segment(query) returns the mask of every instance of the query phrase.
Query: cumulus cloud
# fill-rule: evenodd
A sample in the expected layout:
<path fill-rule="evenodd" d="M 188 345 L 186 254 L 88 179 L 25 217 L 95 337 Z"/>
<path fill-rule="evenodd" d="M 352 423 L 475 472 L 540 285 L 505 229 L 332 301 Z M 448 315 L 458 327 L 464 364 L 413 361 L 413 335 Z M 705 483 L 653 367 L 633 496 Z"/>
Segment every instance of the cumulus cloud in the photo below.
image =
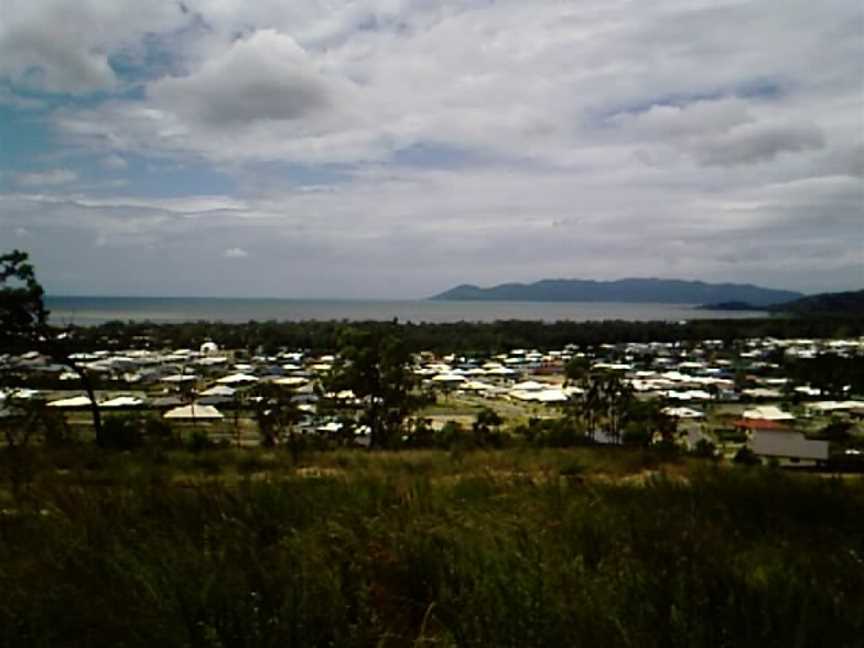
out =
<path fill-rule="evenodd" d="M 69 169 L 54 169 L 42 172 L 36 172 L 20 173 L 15 176 L 15 181 L 17 185 L 24 187 L 38 188 L 41 187 L 49 187 L 67 184 L 75 181 L 78 177 L 77 173 Z"/>
<path fill-rule="evenodd" d="M 130 0 L 82 0 L 71 3 L 61 0 L 41 0 L 37 3 L 26 0 L 0 0 L 0 79 L 6 77 L 16 83 L 45 91 L 81 94 L 116 87 L 117 78 L 109 60 L 109 55 L 134 42 L 148 32 L 173 28 L 183 20 L 178 4 L 165 2 L 141 3 Z"/>
<path fill-rule="evenodd" d="M 303 118 L 330 109 L 331 90 L 326 79 L 306 54 L 290 36 L 268 29 L 257 31 L 247 38 L 235 41 L 222 55 L 205 63 L 200 70 L 188 76 L 162 79 L 151 85 L 148 92 L 155 102 L 190 120 L 200 120 L 211 126 L 232 128 L 260 120 L 293 120 Z"/>
<path fill-rule="evenodd" d="M 381 161 L 401 150 L 428 143 L 561 165 L 581 166 L 585 157 L 604 156 L 617 165 L 633 140 L 707 138 L 736 128 L 736 140 L 703 143 L 682 150 L 707 165 L 758 162 L 783 152 L 819 148 L 814 129 L 826 130 L 818 121 L 802 131 L 800 115 L 786 114 L 803 108 L 818 89 L 830 85 L 848 93 L 862 71 L 851 54 L 862 49 L 853 32 L 835 33 L 844 16 L 855 16 L 854 2 L 845 2 L 816 13 L 751 5 L 634 7 L 631 3 L 564 4 L 503 2 L 487 5 L 457 0 L 433 9 L 426 3 L 408 0 L 398 3 L 367 2 L 338 4 L 326 11 L 315 3 L 256 3 L 255 8 L 229 2 L 193 2 L 211 31 L 183 50 L 188 59 L 183 73 L 149 83 L 146 101 L 115 101 L 93 109 L 58 112 L 56 123 L 63 132 L 81 139 L 135 149 L 203 155 L 216 162 L 270 159 L 308 163 Z M 793 122 L 795 133 L 767 127 L 776 120 Z M 597 127 L 604 113 L 623 135 Z M 837 104 L 831 110 L 852 115 L 853 104 Z M 723 154 L 731 146 L 744 152 Z M 661 151 L 645 153 L 657 160 Z"/>

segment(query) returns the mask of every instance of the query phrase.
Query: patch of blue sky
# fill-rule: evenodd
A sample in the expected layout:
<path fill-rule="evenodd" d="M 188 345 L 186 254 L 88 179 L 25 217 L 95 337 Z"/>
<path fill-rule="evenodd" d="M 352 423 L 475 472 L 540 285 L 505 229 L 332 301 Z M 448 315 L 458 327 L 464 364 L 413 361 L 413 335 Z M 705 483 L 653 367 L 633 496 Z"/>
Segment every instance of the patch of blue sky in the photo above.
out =
<path fill-rule="evenodd" d="M 721 87 L 705 91 L 686 93 L 675 93 L 647 98 L 630 104 L 616 106 L 598 111 L 593 118 L 601 125 L 619 115 L 634 115 L 646 112 L 657 106 L 666 106 L 683 107 L 693 103 L 707 101 L 714 101 L 729 97 L 772 101 L 782 98 L 786 93 L 786 85 L 777 79 L 763 78 L 754 78 L 745 80 L 727 87 Z"/>
<path fill-rule="evenodd" d="M 231 176 L 216 169 L 205 162 L 197 160 L 182 161 L 138 155 L 124 155 L 128 167 L 121 171 L 111 172 L 97 167 L 102 178 L 121 178 L 127 182 L 123 187 L 106 186 L 104 190 L 122 194 L 159 198 L 167 198 L 204 195 L 214 195 L 233 194 L 237 191 L 236 183 Z"/>
<path fill-rule="evenodd" d="M 238 172 L 238 176 L 242 178 L 244 187 L 258 187 L 271 188 L 277 186 L 283 188 L 290 189 L 302 187 L 336 185 L 351 182 L 354 178 L 352 171 L 355 167 L 349 164 L 326 164 L 312 166 L 274 160 L 251 162 L 243 165 Z"/>
<path fill-rule="evenodd" d="M 30 170 L 35 163 L 35 159 L 40 156 L 45 156 L 55 151 L 53 133 L 48 129 L 41 116 L 35 115 L 30 111 L 7 105 L 0 105 L 0 169 L 20 171 Z"/>
<path fill-rule="evenodd" d="M 179 75 L 183 72 L 182 63 L 176 53 L 187 30 L 186 28 L 167 34 L 146 34 L 137 47 L 125 49 L 109 57 L 109 65 L 120 80 L 127 83 L 142 83 L 170 75 Z"/>
<path fill-rule="evenodd" d="M 434 169 L 454 169 L 483 166 L 500 166 L 517 165 L 521 167 L 531 163 L 528 159 L 491 153 L 443 143 L 420 142 L 395 151 L 391 158 L 391 162 L 398 165 Z"/>

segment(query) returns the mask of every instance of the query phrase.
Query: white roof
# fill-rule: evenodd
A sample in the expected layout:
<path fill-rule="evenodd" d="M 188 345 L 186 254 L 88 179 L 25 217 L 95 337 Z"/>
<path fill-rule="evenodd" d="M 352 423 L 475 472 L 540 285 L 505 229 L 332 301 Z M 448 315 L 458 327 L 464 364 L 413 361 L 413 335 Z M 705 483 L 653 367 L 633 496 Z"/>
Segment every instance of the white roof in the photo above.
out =
<path fill-rule="evenodd" d="M 215 407 L 208 405 L 204 405 L 193 403 L 194 404 L 174 408 L 165 413 L 164 418 L 169 419 L 221 419 L 225 417 Z"/>
<path fill-rule="evenodd" d="M 685 407 L 666 407 L 661 410 L 663 414 L 675 418 L 691 419 L 704 417 L 704 413 L 697 410 Z"/>
<path fill-rule="evenodd" d="M 665 393 L 666 397 L 674 399 L 686 401 L 689 400 L 710 400 L 712 397 L 710 393 L 702 390 L 686 390 L 680 391 L 670 390 Z"/>
<path fill-rule="evenodd" d="M 808 405 L 810 408 L 821 411 L 838 411 L 859 408 L 864 408 L 864 402 L 860 401 L 822 401 L 824 402 L 819 402 Z"/>
<path fill-rule="evenodd" d="M 560 389 L 546 389 L 541 391 L 537 395 L 537 400 L 547 403 L 560 402 L 566 402 L 568 400 L 568 395 L 564 393 L 564 391 Z"/>
<path fill-rule="evenodd" d="M 821 389 L 809 386 L 798 386 L 794 387 L 794 391 L 798 393 L 804 394 L 808 396 L 817 396 L 821 395 L 822 391 Z"/>
<path fill-rule="evenodd" d="M 496 388 L 492 385 L 478 381 L 469 381 L 461 384 L 461 389 L 476 391 L 482 391 L 486 390 L 495 389 Z"/>
<path fill-rule="evenodd" d="M 85 396 L 77 396 L 75 397 L 67 398 L 49 402 L 46 406 L 50 407 L 65 408 L 86 407 L 91 405 L 91 401 L 89 397 Z"/>
<path fill-rule="evenodd" d="M 111 408 L 134 407 L 144 405 L 144 400 L 140 398 L 131 396 L 119 396 L 104 402 L 100 403 L 100 407 L 107 408 Z"/>
<path fill-rule="evenodd" d="M 779 390 L 766 388 L 753 388 L 751 389 L 743 389 L 741 393 L 744 395 L 756 398 L 781 398 L 782 394 Z"/>
<path fill-rule="evenodd" d="M 304 384 L 308 382 L 308 379 L 301 377 L 289 376 L 274 380 L 274 384 L 285 386 L 299 386 Z"/>
<path fill-rule="evenodd" d="M 761 406 L 743 411 L 742 417 L 746 419 L 751 419 L 772 420 L 776 421 L 785 420 L 793 420 L 796 418 L 792 414 L 785 412 L 774 406 Z"/>
<path fill-rule="evenodd" d="M 236 390 L 230 387 L 223 385 L 217 385 L 203 391 L 200 395 L 205 396 L 220 396 L 229 397 L 233 396 L 236 392 Z"/>
<path fill-rule="evenodd" d="M 508 376 L 513 375 L 516 373 L 514 370 L 501 366 L 493 368 L 486 370 L 486 375 L 493 375 Z"/>
<path fill-rule="evenodd" d="M 190 374 L 177 374 L 164 377 L 160 380 L 163 382 L 174 383 L 188 382 L 197 380 L 197 376 Z"/>
<path fill-rule="evenodd" d="M 235 384 L 257 382 L 258 378 L 249 374 L 241 373 L 237 373 L 219 378 L 216 382 L 220 384 Z"/>
<path fill-rule="evenodd" d="M 437 382 L 443 383 L 450 382 L 465 382 L 466 378 L 462 375 L 454 373 L 444 373 L 436 375 L 432 379 L 432 381 Z"/>
<path fill-rule="evenodd" d="M 513 386 L 513 390 L 524 391 L 539 391 L 544 389 L 548 386 L 535 381 L 525 381 L 517 384 Z"/>

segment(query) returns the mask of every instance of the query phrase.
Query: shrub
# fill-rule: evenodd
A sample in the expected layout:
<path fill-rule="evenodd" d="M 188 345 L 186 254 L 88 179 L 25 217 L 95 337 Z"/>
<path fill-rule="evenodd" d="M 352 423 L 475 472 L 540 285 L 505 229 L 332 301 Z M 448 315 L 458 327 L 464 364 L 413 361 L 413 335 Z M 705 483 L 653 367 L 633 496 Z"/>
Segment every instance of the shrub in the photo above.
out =
<path fill-rule="evenodd" d="M 463 426 L 457 421 L 451 421 L 446 422 L 442 428 L 434 433 L 433 437 L 435 447 L 446 449 L 451 449 L 456 443 L 463 447 L 468 440 Z"/>
<path fill-rule="evenodd" d="M 138 415 L 117 415 L 104 418 L 103 429 L 104 447 L 117 450 L 133 450 L 139 448 L 143 443 L 143 421 Z"/>
<path fill-rule="evenodd" d="M 692 454 L 695 456 L 705 458 L 716 458 L 717 452 L 715 444 L 708 440 L 703 438 L 696 443 L 692 450 Z"/>
<path fill-rule="evenodd" d="M 187 446 L 191 452 L 197 453 L 209 449 L 213 445 L 206 432 L 201 430 L 195 430 L 191 435 L 188 441 Z"/>
<path fill-rule="evenodd" d="M 744 465 L 759 465 L 761 462 L 760 458 L 749 448 L 743 445 L 736 453 L 733 460 L 736 463 Z"/>

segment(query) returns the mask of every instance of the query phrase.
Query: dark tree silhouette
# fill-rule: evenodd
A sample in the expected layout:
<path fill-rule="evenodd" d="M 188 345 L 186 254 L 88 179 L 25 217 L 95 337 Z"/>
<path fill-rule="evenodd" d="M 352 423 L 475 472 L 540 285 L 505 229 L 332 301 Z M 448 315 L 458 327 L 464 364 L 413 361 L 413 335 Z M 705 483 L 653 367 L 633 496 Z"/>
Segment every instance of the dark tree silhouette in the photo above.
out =
<path fill-rule="evenodd" d="M 86 369 L 71 358 L 71 352 L 68 347 L 68 334 L 48 326 L 48 313 L 44 304 L 44 289 L 38 281 L 33 267 L 28 261 L 28 254 L 17 249 L 0 256 L 0 349 L 15 350 L 35 349 L 49 356 L 57 362 L 67 366 L 77 374 L 84 390 L 89 399 L 97 445 L 103 446 L 105 442 L 100 410 L 96 398 L 93 381 Z"/>
<path fill-rule="evenodd" d="M 419 402 L 418 396 L 412 392 L 417 383 L 411 369 L 411 353 L 401 338 L 397 336 L 395 323 L 361 329 L 349 328 L 341 334 L 339 359 L 328 381 L 328 389 L 334 391 L 349 389 L 365 404 L 361 419 L 371 430 L 370 446 L 376 448 L 393 447 L 404 431 L 406 418 L 415 410 Z"/>

